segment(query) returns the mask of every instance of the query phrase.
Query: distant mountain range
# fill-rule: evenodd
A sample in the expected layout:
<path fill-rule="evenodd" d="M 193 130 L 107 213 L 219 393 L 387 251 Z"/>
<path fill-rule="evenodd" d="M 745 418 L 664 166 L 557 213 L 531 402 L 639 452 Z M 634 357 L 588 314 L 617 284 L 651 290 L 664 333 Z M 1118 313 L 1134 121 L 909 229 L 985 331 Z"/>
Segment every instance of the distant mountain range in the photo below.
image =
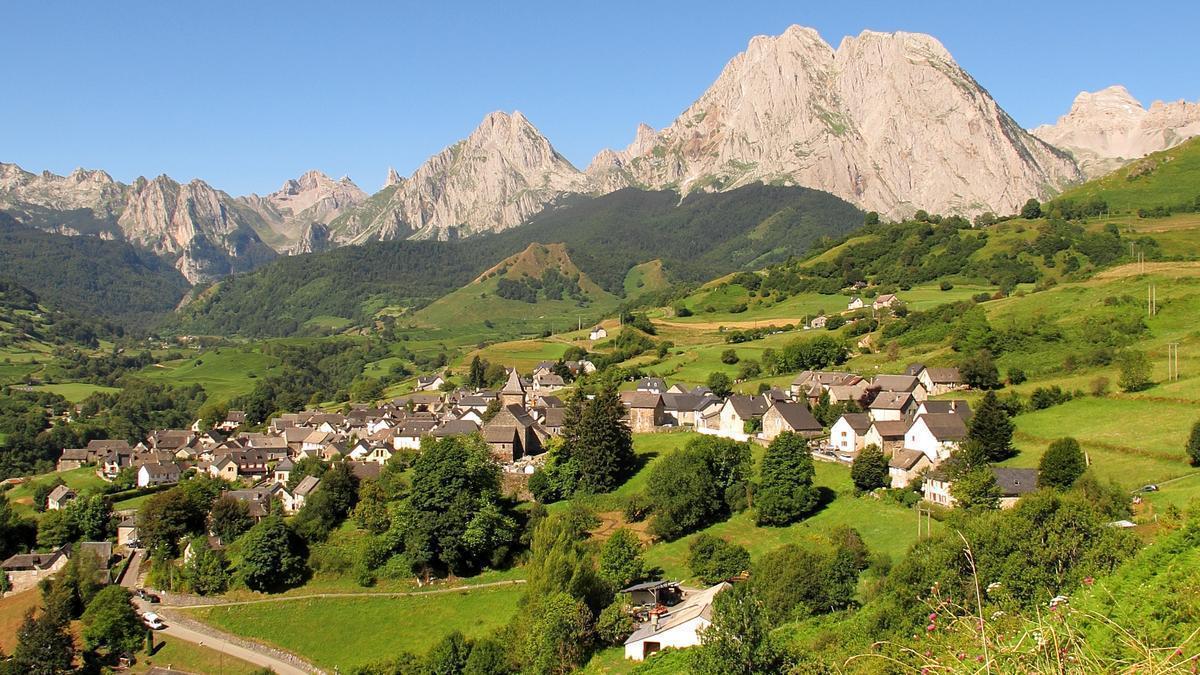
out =
<path fill-rule="evenodd" d="M 898 219 L 921 209 L 942 214 L 1012 213 L 1029 197 L 1048 198 L 1083 178 L 1200 133 L 1200 104 L 1155 104 L 1147 111 L 1119 86 L 1079 97 L 1069 113 L 1055 125 L 1024 131 L 934 38 L 923 34 L 865 32 L 831 47 L 812 29 L 793 26 L 778 37 L 758 37 L 728 63 L 712 85 L 670 125 L 658 131 L 642 124 L 625 150 L 602 150 L 582 172 L 567 161 L 522 113 L 491 112 L 471 134 L 430 158 L 407 178 L 390 171 L 383 189 L 370 196 L 349 180 L 311 171 L 267 195 L 231 196 L 198 179 L 184 184 L 165 176 L 122 184 L 102 171 L 77 170 L 67 176 L 31 173 L 11 164 L 0 164 L 0 208 L 23 224 L 52 232 L 123 240 L 162 255 L 192 284 L 255 268 L 279 255 L 305 253 L 379 240 L 464 238 L 516 227 L 573 195 L 598 196 L 629 187 L 678 193 L 721 192 L 755 183 L 801 186 L 828 192 L 861 208 Z"/>

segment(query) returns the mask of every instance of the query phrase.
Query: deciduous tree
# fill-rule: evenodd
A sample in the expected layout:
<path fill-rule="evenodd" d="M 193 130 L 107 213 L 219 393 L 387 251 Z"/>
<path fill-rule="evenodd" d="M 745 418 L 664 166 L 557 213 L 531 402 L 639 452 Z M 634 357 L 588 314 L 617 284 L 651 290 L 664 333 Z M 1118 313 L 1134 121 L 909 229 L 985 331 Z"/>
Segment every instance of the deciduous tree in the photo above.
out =
<path fill-rule="evenodd" d="M 792 432 L 784 432 L 775 438 L 768 447 L 762 462 L 760 486 L 755 496 L 756 522 L 760 525 L 785 525 L 795 522 L 813 510 L 818 503 L 818 491 L 812 484 L 815 473 L 811 455 L 804 437 Z"/>

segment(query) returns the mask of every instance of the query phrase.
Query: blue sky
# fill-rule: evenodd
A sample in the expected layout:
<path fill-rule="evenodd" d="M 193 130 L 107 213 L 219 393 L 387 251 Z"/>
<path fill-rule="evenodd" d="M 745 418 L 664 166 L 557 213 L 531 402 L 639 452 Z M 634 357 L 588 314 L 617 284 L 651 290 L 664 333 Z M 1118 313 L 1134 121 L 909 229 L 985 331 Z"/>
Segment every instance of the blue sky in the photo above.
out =
<path fill-rule="evenodd" d="M 106 169 L 121 181 L 164 173 L 184 181 L 197 176 L 233 194 L 265 193 L 309 168 L 351 177 L 369 193 L 379 188 L 390 165 L 406 175 L 430 155 L 470 132 L 488 111 L 521 109 L 573 163 L 583 168 L 598 149 L 628 145 L 638 121 L 662 128 L 695 99 L 754 34 L 778 34 L 794 23 L 815 27 L 831 43 L 864 30 L 930 32 L 1024 127 L 1052 121 L 1067 110 L 1076 93 L 1122 82 L 1147 106 L 1153 99 L 1200 99 L 1194 36 L 1200 15 L 1198 2 L 961 2 L 643 2 L 331 3 L 241 1 L 76 3 L 45 0 L 6 5 L 0 31 L 6 62 L 0 118 L 0 160 L 65 174 L 77 166 Z"/>

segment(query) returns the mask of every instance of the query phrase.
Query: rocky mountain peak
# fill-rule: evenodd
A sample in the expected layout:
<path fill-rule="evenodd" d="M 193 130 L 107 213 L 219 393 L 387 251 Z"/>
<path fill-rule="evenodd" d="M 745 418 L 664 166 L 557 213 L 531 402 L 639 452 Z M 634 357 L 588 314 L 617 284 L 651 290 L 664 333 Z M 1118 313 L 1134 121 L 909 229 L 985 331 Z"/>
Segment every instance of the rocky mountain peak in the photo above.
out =
<path fill-rule="evenodd" d="M 334 237 L 341 243 L 412 236 L 427 238 L 447 238 L 505 229 L 519 224 L 538 211 L 560 194 L 587 191 L 588 178 L 566 160 L 521 112 L 508 113 L 497 111 L 488 114 L 467 137 L 431 157 L 405 180 L 389 173 L 388 186 L 399 186 L 381 203 L 357 213 L 349 213 L 330 225 Z"/>
<path fill-rule="evenodd" d="M 1075 98 L 1069 111 L 1054 124 L 1039 126 L 1031 132 L 1047 142 L 1070 151 L 1089 177 L 1102 175 L 1133 159 L 1174 146 L 1189 138 L 1200 134 L 1200 103 L 1154 101 L 1148 110 L 1122 85 L 1114 85 L 1095 92 L 1080 92 Z"/>
<path fill-rule="evenodd" d="M 757 181 L 797 184 L 830 192 L 864 208 L 897 217 L 922 209 L 941 213 L 1012 212 L 1031 196 L 1047 196 L 1046 188 L 1079 180 L 1079 172 L 1070 159 L 1023 131 L 969 75 L 959 67 L 938 40 L 924 34 L 866 32 L 841 40 L 835 51 L 814 29 L 794 26 L 777 37 L 753 37 L 745 51 L 731 59 L 708 89 L 668 127 L 651 137 L 640 132 L 631 148 L 593 163 L 592 176 L 610 186 L 621 184 L 658 188 L 677 186 L 684 191 L 729 189 Z"/>
<path fill-rule="evenodd" d="M 394 167 L 389 166 L 387 176 L 383 187 L 386 188 L 400 183 L 404 180 L 396 170 Z"/>

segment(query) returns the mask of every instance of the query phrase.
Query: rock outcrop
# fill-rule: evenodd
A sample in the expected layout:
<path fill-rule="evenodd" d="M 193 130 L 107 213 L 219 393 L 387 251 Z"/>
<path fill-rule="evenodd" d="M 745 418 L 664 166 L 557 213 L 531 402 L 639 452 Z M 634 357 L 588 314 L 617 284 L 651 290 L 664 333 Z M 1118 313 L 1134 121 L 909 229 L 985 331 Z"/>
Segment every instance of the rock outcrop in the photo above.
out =
<path fill-rule="evenodd" d="M 66 177 L 47 172 L 33 174 L 11 164 L 0 165 L 0 207 L 28 226 L 69 235 L 91 235 L 132 242 L 170 259 L 191 283 L 199 283 L 252 268 L 276 255 L 261 240 L 255 230 L 263 227 L 253 211 L 241 208 L 237 200 L 199 180 L 182 185 L 164 175 L 151 180 L 140 178 L 129 186 L 116 181 L 103 171 L 77 169 Z"/>
<path fill-rule="evenodd" d="M 827 191 L 865 208 L 896 217 L 922 209 L 942 213 L 1014 212 L 1030 196 L 1046 197 L 1055 188 L 1082 178 L 1070 157 L 1027 133 L 955 61 L 936 39 L 923 34 L 867 32 L 843 39 L 836 51 L 812 29 L 794 26 L 778 37 L 754 37 L 746 51 L 733 58 L 708 90 L 669 126 L 652 136 L 640 127 L 633 143 L 623 151 L 602 153 L 589 169 L 593 183 L 607 187 L 623 184 L 654 188 L 677 187 L 683 191 L 728 189 L 756 181 L 795 184 Z"/>
<path fill-rule="evenodd" d="M 430 158 L 405 180 L 390 172 L 387 186 L 367 203 L 332 223 L 331 231 L 341 244 L 402 237 L 446 239 L 505 229 L 521 223 L 562 194 L 590 191 L 587 177 L 564 158 L 522 113 L 493 112 L 466 138 Z"/>
<path fill-rule="evenodd" d="M 287 180 L 280 189 L 263 197 L 254 194 L 238 199 L 255 210 L 270 230 L 263 234 L 265 239 L 280 252 L 288 252 L 304 246 L 303 240 L 312 224 L 327 225 L 343 213 L 367 200 L 368 195 L 347 177 L 336 180 L 317 170 L 310 170 L 298 178 Z"/>
<path fill-rule="evenodd" d="M 1033 135 L 1072 153 L 1088 177 L 1095 177 L 1109 172 L 1128 162 L 1151 153 L 1171 148 L 1189 138 L 1200 135 L 1200 103 L 1154 101 L 1148 110 L 1122 86 L 1114 85 L 1096 92 L 1081 92 L 1075 99 L 1069 112 L 1052 125 L 1042 125 L 1032 130 Z"/>

